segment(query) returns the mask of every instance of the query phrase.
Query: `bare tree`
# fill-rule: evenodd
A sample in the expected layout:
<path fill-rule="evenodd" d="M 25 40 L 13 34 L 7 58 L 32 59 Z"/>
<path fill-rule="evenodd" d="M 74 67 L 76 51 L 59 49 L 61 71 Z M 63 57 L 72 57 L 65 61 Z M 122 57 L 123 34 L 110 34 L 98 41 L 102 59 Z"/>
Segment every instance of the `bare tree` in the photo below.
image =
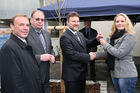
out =
<path fill-rule="evenodd" d="M 46 0 L 47 4 L 46 2 L 47 5 L 51 5 L 50 9 L 52 6 L 53 8 L 54 9 L 57 16 L 55 16 L 52 12 L 51 14 L 55 19 L 58 23 L 59 21 L 59 25 L 62 26 L 63 19 L 61 18 L 65 16 L 65 13 L 67 4 L 67 0 Z M 61 12 L 61 8 L 63 8 L 63 12 Z M 56 4 L 58 5 L 55 5 Z M 49 7 L 48 6 L 48 8 L 49 8 Z M 62 13 L 63 13 L 63 14 L 62 15 Z"/>

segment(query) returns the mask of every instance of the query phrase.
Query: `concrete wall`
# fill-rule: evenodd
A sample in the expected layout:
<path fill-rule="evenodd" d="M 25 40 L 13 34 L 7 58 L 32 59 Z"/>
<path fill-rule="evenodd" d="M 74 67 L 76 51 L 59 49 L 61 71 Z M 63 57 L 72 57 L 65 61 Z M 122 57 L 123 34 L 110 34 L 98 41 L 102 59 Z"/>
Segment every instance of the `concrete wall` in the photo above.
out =
<path fill-rule="evenodd" d="M 40 7 L 40 0 L 0 0 L 0 19 L 9 19 L 16 14 L 25 14 L 29 16 L 30 18 L 30 15 L 31 11 Z"/>
<path fill-rule="evenodd" d="M 105 37 L 106 39 L 108 37 L 111 30 L 111 29 L 113 22 L 114 21 L 94 21 L 96 22 L 92 22 L 92 28 L 96 29 L 97 31 L 102 33 Z M 134 56 L 140 56 L 140 47 L 139 49 L 140 45 L 140 41 L 139 43 L 140 37 L 140 23 L 137 23 L 134 27 L 134 32 L 135 30 L 137 34 L 136 35 L 136 44 L 134 48 Z M 99 46 L 98 51 L 100 47 L 101 46 Z"/>
<path fill-rule="evenodd" d="M 138 23 L 134 26 L 134 30 L 136 31 L 136 42 L 137 40 L 134 50 L 134 56 L 140 56 L 140 23 Z"/>

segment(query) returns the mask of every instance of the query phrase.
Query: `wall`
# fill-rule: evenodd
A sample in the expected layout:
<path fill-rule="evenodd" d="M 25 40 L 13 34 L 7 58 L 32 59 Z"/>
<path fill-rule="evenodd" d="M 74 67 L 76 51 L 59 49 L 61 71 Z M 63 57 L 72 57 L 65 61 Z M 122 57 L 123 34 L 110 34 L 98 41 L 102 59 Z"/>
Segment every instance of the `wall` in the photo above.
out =
<path fill-rule="evenodd" d="M 96 29 L 97 31 L 102 33 L 105 37 L 106 39 L 108 37 L 111 30 L 111 29 L 113 22 L 114 21 L 94 21 L 96 22 L 92 22 L 92 28 Z M 134 48 L 134 56 L 140 56 L 140 47 L 139 49 L 140 45 L 140 41 L 139 43 L 140 37 L 140 31 L 139 33 L 140 29 L 140 23 L 137 23 L 134 27 L 134 32 L 135 30 L 137 34 L 136 35 L 136 44 Z"/>
<path fill-rule="evenodd" d="M 40 7 L 40 1 L 38 0 L 0 0 L 0 19 L 9 19 L 16 14 L 25 14 L 29 16 L 30 18 L 30 15 L 31 11 Z"/>
<path fill-rule="evenodd" d="M 105 37 L 104 36 L 105 40 L 108 36 L 109 38 L 109 33 L 110 33 L 113 22 L 114 21 L 94 21 L 94 23 L 93 21 L 91 25 L 93 26 L 90 26 L 98 31 L 98 33 L 101 32 Z M 140 41 L 139 43 L 140 37 L 140 31 L 139 33 L 140 29 L 140 23 L 137 23 L 134 27 L 134 29 L 136 32 L 137 33 L 136 40 L 137 41 L 135 46 L 134 49 L 134 56 L 140 56 L 140 47 L 139 49 L 140 45 Z M 57 38 L 52 38 L 54 47 L 55 50 L 55 46 L 58 45 L 59 45 L 59 39 Z M 84 25 L 82 21 L 80 24 L 80 25 L 79 29 L 83 28 Z M 102 51 L 102 46 L 98 46 L 98 51 Z M 55 51 L 56 53 L 56 50 Z"/>
<path fill-rule="evenodd" d="M 140 56 L 140 47 L 139 49 L 140 45 L 140 41 L 139 43 L 140 37 L 140 23 L 137 23 L 134 28 L 134 29 L 136 32 L 136 44 L 134 50 L 134 56 Z"/>
<path fill-rule="evenodd" d="M 55 37 L 51 38 L 54 51 L 56 56 L 58 55 L 58 53 L 56 47 L 56 46 L 60 47 L 59 40 L 59 38 L 53 38 Z"/>

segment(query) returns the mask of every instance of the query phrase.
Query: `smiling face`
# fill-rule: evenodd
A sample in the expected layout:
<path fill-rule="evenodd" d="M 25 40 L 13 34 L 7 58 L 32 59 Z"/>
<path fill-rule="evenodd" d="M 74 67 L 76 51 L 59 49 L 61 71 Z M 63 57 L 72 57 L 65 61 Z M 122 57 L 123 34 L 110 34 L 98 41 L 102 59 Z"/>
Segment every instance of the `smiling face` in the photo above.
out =
<path fill-rule="evenodd" d="M 29 21 L 27 17 L 19 16 L 15 18 L 13 24 L 10 24 L 11 29 L 13 34 L 14 34 L 24 39 L 28 36 L 29 30 Z"/>
<path fill-rule="evenodd" d="M 71 16 L 67 22 L 68 27 L 72 29 L 73 31 L 77 31 L 80 25 L 79 19 L 80 18 L 76 16 L 72 16 L 72 18 Z"/>
<path fill-rule="evenodd" d="M 125 29 L 126 23 L 126 21 L 124 17 L 123 16 L 120 16 L 116 17 L 115 25 L 116 27 L 119 31 Z"/>

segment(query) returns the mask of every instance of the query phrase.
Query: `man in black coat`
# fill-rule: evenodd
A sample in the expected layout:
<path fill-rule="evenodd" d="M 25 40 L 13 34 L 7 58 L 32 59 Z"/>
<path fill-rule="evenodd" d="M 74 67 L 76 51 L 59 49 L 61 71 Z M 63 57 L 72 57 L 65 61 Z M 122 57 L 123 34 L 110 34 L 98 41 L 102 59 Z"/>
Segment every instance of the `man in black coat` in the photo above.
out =
<path fill-rule="evenodd" d="M 60 39 L 60 46 L 62 50 L 63 59 L 62 74 L 62 78 L 64 81 L 66 89 L 66 92 L 64 93 L 85 93 L 86 70 L 87 66 L 88 63 L 95 58 L 95 55 L 92 53 L 87 53 L 87 45 L 90 46 L 94 46 L 98 44 L 99 43 L 96 38 L 96 37 L 91 40 L 87 40 L 83 35 L 82 33 L 78 32 L 79 24 L 80 26 L 79 18 L 79 14 L 75 12 L 70 12 L 67 17 L 67 26 L 68 26 L 66 30 L 63 34 Z M 98 39 L 98 36 L 97 37 Z"/>
<path fill-rule="evenodd" d="M 91 28 L 91 21 L 89 20 L 87 20 L 84 22 L 85 26 L 85 27 L 78 32 L 84 33 L 83 34 L 88 40 L 92 40 L 91 39 L 96 37 L 98 33 L 97 32 L 95 29 Z M 91 60 L 93 61 L 90 61 L 90 79 L 95 82 L 96 82 L 96 78 L 95 65 L 95 60 Z M 92 52 L 96 52 L 97 50 L 97 45 L 93 47 L 88 47 L 87 50 L 88 53 Z M 87 68 L 87 72 L 88 74 L 88 70 Z"/>
<path fill-rule="evenodd" d="M 29 32 L 29 21 L 27 16 L 25 15 L 17 15 L 12 18 L 12 22 L 10 25 L 12 32 L 10 37 L 0 50 L 1 75 L 1 79 L 2 93 L 42 93 L 41 84 L 41 80 L 39 72 L 38 64 L 33 54 L 31 46 L 29 46 L 27 40 L 26 42 L 26 38 Z"/>

